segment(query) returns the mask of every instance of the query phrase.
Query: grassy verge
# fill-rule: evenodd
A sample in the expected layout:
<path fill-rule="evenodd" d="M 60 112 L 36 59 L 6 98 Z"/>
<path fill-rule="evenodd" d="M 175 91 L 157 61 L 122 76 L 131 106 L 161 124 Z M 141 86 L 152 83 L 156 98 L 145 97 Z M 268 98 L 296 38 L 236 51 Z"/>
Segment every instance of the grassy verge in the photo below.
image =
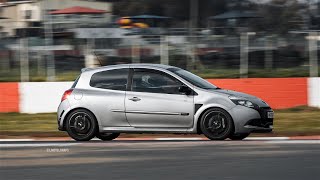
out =
<path fill-rule="evenodd" d="M 0 113 L 0 134 L 1 136 L 5 135 L 12 136 L 45 136 L 43 137 L 50 136 L 65 136 L 65 133 L 58 131 L 57 126 L 56 114 L 54 113 L 29 114 L 17 113 Z"/>
<path fill-rule="evenodd" d="M 274 131 L 275 134 L 294 135 L 320 135 L 320 109 L 316 108 L 304 107 L 298 107 L 289 109 L 282 110 L 278 110 L 275 112 Z"/>
<path fill-rule="evenodd" d="M 66 136 L 67 134 L 63 132 L 57 130 L 56 113 L 36 114 L 5 113 L 0 113 L 0 136 L 23 136 L 46 137 L 57 137 Z M 320 135 L 320 109 L 315 108 L 301 107 L 289 109 L 283 110 L 276 110 L 275 115 L 274 127 L 274 131 L 273 135 Z M 131 135 L 129 136 L 133 137 L 136 135 Z"/>
<path fill-rule="evenodd" d="M 9 71 L 0 71 L 0 82 L 19 82 L 21 79 L 20 74 L 20 70 L 18 69 L 13 69 Z M 79 71 L 67 71 L 59 72 L 61 71 L 56 71 L 56 81 L 74 81 L 79 74 L 81 73 L 80 68 Z M 40 74 L 38 74 L 36 69 L 30 69 L 29 74 L 30 72 L 29 81 L 32 82 L 43 82 L 47 80 L 47 78 L 44 72 L 43 72 Z"/>

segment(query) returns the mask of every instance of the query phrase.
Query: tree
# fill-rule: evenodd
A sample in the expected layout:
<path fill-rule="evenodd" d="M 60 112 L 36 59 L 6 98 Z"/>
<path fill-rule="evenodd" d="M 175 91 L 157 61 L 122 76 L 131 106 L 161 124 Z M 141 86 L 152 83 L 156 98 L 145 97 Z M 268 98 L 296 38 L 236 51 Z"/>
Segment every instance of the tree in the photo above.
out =
<path fill-rule="evenodd" d="M 260 5 L 258 8 L 258 14 L 262 17 L 261 20 L 255 22 L 253 25 L 255 27 L 256 31 L 264 31 L 283 34 L 287 33 L 289 30 L 298 29 L 302 28 L 303 17 L 302 16 L 301 10 L 305 8 L 305 5 L 300 3 L 296 0 L 273 0 L 269 3 Z"/>
<path fill-rule="evenodd" d="M 189 21 L 190 15 L 190 0 L 135 0 L 137 1 L 131 0 L 118 0 L 120 1 L 114 2 L 113 13 L 119 16 L 128 16 L 142 14 L 151 14 L 172 17 L 173 23 L 170 23 L 174 26 L 185 24 Z M 198 26 L 201 27 L 205 27 L 207 23 L 207 17 L 214 15 L 221 13 L 225 11 L 227 6 L 226 7 L 227 1 L 225 0 L 198 0 L 199 5 Z"/>

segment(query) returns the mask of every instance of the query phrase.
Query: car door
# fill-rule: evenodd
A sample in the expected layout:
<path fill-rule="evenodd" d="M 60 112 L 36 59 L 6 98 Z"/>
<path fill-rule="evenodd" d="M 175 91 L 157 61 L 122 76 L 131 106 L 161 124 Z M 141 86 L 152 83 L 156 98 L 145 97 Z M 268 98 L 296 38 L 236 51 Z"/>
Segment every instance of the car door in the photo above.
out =
<path fill-rule="evenodd" d="M 152 69 L 136 68 L 132 72 L 130 89 L 126 93 L 125 103 L 127 120 L 131 126 L 138 127 L 192 127 L 193 123 L 194 103 L 193 95 L 186 95 L 178 91 L 183 84 L 183 83 L 167 73 L 157 70 Z"/>
<path fill-rule="evenodd" d="M 129 68 L 121 68 L 117 69 L 113 69 L 97 72 L 93 74 L 90 80 L 90 89 L 85 92 L 86 96 L 85 98 L 87 105 L 101 121 L 103 127 L 109 126 L 117 127 L 130 126 L 126 118 L 125 113 L 125 107 L 124 102 L 129 72 Z"/>

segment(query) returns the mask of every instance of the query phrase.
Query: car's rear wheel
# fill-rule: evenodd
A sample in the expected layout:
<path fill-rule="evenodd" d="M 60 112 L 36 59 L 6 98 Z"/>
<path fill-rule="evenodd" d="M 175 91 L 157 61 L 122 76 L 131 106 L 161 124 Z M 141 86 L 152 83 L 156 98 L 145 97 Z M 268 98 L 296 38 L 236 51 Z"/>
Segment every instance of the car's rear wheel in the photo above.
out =
<path fill-rule="evenodd" d="M 230 136 L 229 135 L 229 139 L 234 140 L 242 140 L 249 136 L 251 134 L 249 133 L 237 133 L 239 134 L 234 134 Z"/>
<path fill-rule="evenodd" d="M 121 134 L 119 133 L 98 133 L 97 132 L 96 137 L 104 141 L 108 141 L 112 140 L 116 138 Z"/>
<path fill-rule="evenodd" d="M 212 108 L 205 111 L 205 112 L 202 116 L 200 122 L 200 127 L 203 134 L 208 138 L 212 140 L 223 140 L 229 137 L 230 135 L 233 131 L 233 121 L 229 113 L 224 110 L 220 108 Z"/>
<path fill-rule="evenodd" d="M 84 109 L 80 109 L 72 112 L 68 115 L 66 125 L 66 129 L 70 137 L 78 141 L 88 141 L 92 139 L 95 135 L 97 130 L 97 124 L 96 120 L 94 116 L 90 111 Z"/>

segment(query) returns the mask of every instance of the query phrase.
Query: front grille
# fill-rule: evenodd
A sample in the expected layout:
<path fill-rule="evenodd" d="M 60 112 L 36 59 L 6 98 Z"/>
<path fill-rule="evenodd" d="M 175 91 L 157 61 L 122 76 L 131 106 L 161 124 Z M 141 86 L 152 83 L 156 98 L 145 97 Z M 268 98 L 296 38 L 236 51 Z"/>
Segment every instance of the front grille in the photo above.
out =
<path fill-rule="evenodd" d="M 268 118 L 267 116 L 267 112 L 269 112 L 273 110 L 270 108 L 264 108 L 266 107 L 262 108 L 257 109 L 257 110 L 259 113 L 261 117 L 260 119 L 254 119 L 250 120 L 247 124 L 249 125 L 261 127 L 267 128 L 271 125 L 273 125 L 273 118 Z"/>

